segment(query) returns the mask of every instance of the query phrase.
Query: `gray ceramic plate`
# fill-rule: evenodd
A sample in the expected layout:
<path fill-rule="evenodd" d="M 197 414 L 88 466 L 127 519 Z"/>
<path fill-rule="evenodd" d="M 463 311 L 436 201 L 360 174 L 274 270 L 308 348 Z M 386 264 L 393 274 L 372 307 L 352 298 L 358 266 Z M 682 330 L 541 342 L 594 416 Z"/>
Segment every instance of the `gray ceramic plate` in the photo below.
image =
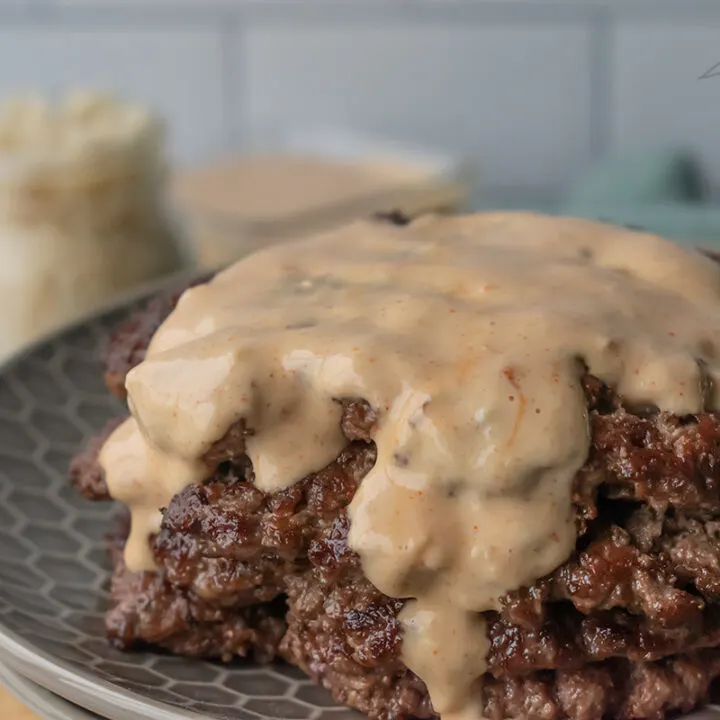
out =
<path fill-rule="evenodd" d="M 117 309 L 78 324 L 34 346 L 0 369 L 0 660 L 13 671 L 84 708 L 114 720 L 170 720 L 206 718 L 222 719 L 337 720 L 359 717 L 345 709 L 334 707 L 329 696 L 293 669 L 281 666 L 263 669 L 249 665 L 220 665 L 149 654 L 121 654 L 105 642 L 102 621 L 109 567 L 104 538 L 116 510 L 109 504 L 91 504 L 80 499 L 66 482 L 66 466 L 79 445 L 121 409 L 105 390 L 95 351 L 103 334 L 137 304 L 137 299 Z M 708 712 L 704 718 L 720 718 L 720 712 Z"/>
<path fill-rule="evenodd" d="M 21 701 L 23 705 L 44 720 L 103 720 L 99 716 L 83 709 L 65 700 L 8 669 L 7 667 L 0 665 L 0 684 L 4 685 L 7 689 Z"/>
<path fill-rule="evenodd" d="M 0 369 L 0 660 L 12 670 L 75 703 L 114 720 L 203 718 L 303 719 L 331 720 L 357 716 L 333 705 L 329 695 L 294 670 L 280 665 L 268 670 L 249 665 L 218 665 L 150 654 L 122 654 L 105 642 L 102 621 L 109 567 L 104 538 L 113 521 L 116 509 L 110 504 L 93 504 L 80 499 L 66 481 L 66 468 L 73 453 L 85 439 L 96 432 L 121 409 L 105 390 L 96 352 L 99 341 L 110 328 L 140 301 L 135 300 L 93 319 L 78 324 L 30 348 Z"/>

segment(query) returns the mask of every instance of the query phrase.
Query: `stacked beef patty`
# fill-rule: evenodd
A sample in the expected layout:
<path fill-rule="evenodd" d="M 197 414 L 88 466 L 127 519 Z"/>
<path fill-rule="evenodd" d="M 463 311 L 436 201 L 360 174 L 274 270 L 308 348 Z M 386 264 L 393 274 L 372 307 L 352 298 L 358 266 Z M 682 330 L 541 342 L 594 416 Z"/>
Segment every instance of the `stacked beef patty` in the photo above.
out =
<path fill-rule="evenodd" d="M 589 720 L 608 718 L 660 718 L 687 711 L 709 699 L 712 681 L 720 674 L 720 418 L 712 413 L 679 417 L 651 408 L 629 410 L 614 391 L 589 374 L 583 379 L 592 435 L 590 456 L 575 480 L 578 538 L 575 554 L 554 573 L 504 598 L 502 611 L 487 615 L 491 644 L 484 692 L 486 717 Z M 129 573 L 122 561 L 123 532 L 111 543 L 115 566 L 112 588 L 114 603 L 105 620 L 110 641 L 124 649 L 150 645 L 184 655 L 227 660 L 249 654 L 262 663 L 278 657 L 299 667 L 328 688 L 338 702 L 350 705 L 377 720 L 434 717 L 425 686 L 401 661 L 401 630 L 397 617 L 403 602 L 382 595 L 365 579 L 357 556 L 349 548 L 347 506 L 375 459 L 373 431 L 378 415 L 366 402 L 359 400 L 343 402 L 342 429 L 348 444 L 335 461 L 286 490 L 269 495 L 253 485 L 253 471 L 243 449 L 250 429 L 239 422 L 207 453 L 207 482 L 186 488 L 165 508 L 161 532 L 151 541 L 159 572 Z M 103 354 L 109 390 L 122 398 L 126 373 L 142 359 L 154 331 L 173 308 L 179 292 L 156 299 L 120 326 L 111 336 Z M 103 501 L 109 495 L 96 457 L 109 428 L 71 463 L 72 482 L 87 497 Z"/>

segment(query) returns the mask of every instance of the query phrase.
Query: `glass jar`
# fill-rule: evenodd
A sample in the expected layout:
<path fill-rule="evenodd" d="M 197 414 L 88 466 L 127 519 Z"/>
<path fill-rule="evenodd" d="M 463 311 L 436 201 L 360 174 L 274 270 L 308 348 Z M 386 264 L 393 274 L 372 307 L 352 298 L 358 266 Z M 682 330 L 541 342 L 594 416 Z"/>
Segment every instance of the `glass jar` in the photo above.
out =
<path fill-rule="evenodd" d="M 291 241 L 381 212 L 397 211 L 409 217 L 434 212 L 451 212 L 462 206 L 466 195 L 466 185 L 463 177 L 441 172 L 434 167 L 398 161 L 392 163 L 363 158 L 341 161 L 319 155 L 285 153 L 248 156 L 230 159 L 180 174 L 175 179 L 173 197 L 187 232 L 186 238 L 188 253 L 202 270 L 216 270 L 252 252 L 278 243 Z"/>
<path fill-rule="evenodd" d="M 161 123 L 144 110 L 89 93 L 72 95 L 53 111 L 39 101 L 15 100 L 0 111 L 0 304 L 0 355 L 5 355 L 55 327 L 106 304 L 127 289 L 179 268 L 180 260 L 175 233 L 165 208 L 166 165 L 164 155 L 164 131 Z"/>

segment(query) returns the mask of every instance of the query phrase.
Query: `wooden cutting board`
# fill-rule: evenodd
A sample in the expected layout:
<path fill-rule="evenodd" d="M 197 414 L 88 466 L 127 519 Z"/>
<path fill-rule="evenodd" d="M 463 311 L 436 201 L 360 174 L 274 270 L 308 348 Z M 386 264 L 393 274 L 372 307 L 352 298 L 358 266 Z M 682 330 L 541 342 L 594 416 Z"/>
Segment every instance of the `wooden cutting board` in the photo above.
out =
<path fill-rule="evenodd" d="M 0 718 L 7 718 L 7 720 L 40 720 L 40 718 L 25 707 L 10 693 L 0 685 Z"/>

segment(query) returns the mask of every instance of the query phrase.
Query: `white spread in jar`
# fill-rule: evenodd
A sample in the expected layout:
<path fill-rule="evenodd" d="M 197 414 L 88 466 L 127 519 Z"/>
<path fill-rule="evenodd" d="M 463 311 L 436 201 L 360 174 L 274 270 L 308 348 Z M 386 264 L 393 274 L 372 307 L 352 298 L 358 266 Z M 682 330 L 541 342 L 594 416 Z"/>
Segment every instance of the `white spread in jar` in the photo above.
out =
<path fill-rule="evenodd" d="M 52 108 L 37 100 L 18 99 L 0 107 L 0 300 L 5 310 L 0 317 L 0 355 L 5 355 L 36 336 L 114 299 L 119 292 L 178 268 L 180 259 L 164 203 L 165 167 L 162 123 L 143 109 L 91 93 L 77 93 Z"/>
<path fill-rule="evenodd" d="M 126 382 L 132 416 L 106 443 L 101 456 L 111 495 L 129 505 L 133 520 L 125 558 L 132 569 L 154 567 L 147 539 L 160 528 L 160 509 L 186 484 L 203 480 L 208 471 L 202 457 L 240 418 L 254 431 L 246 443 L 258 486 L 267 492 L 285 487 L 333 460 L 345 443 L 339 429 L 340 409 L 334 399 L 362 397 L 378 411 L 377 461 L 352 501 L 350 542 L 371 582 L 387 595 L 409 599 L 402 612 L 404 660 L 427 684 L 435 710 L 447 717 L 478 718 L 487 642 L 482 612 L 498 608 L 499 597 L 548 573 L 567 559 L 577 541 L 571 494 L 574 476 L 586 460 L 589 446 L 588 416 L 581 381 L 588 370 L 613 386 L 631 403 L 652 404 L 680 415 L 718 406 L 709 379 L 718 377 L 713 350 L 720 347 L 720 270 L 713 262 L 655 236 L 586 221 L 513 213 L 491 213 L 465 217 L 423 219 L 404 229 L 365 221 L 306 241 L 261 252 L 234 265 L 206 285 L 188 290 L 154 337 L 146 360 L 129 373 Z"/>

